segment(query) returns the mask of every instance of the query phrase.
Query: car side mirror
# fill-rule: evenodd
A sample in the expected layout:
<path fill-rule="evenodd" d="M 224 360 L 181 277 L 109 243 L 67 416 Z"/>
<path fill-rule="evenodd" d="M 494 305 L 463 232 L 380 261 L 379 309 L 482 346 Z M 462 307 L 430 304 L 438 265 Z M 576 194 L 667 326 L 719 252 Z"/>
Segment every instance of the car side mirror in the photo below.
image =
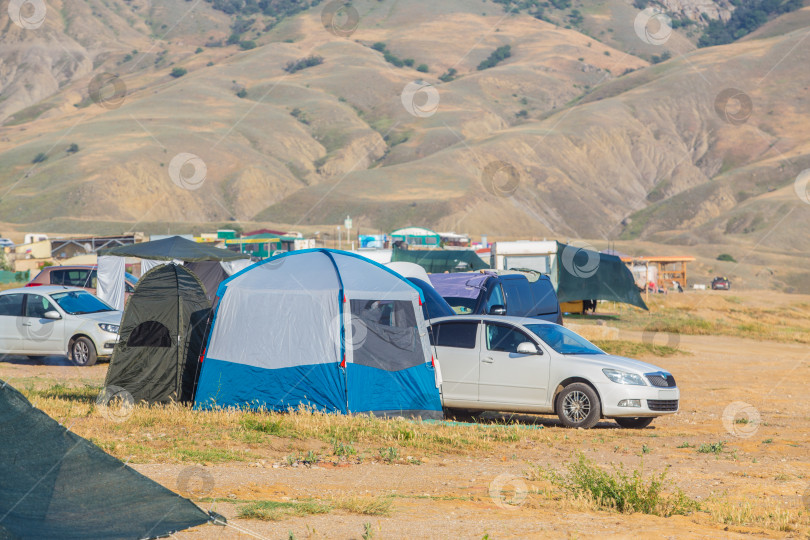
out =
<path fill-rule="evenodd" d="M 62 318 L 60 314 L 56 311 L 55 310 L 51 310 L 44 313 L 43 316 L 45 319 L 58 320 Z"/>
<path fill-rule="evenodd" d="M 504 306 L 502 305 L 493 305 L 489 310 L 489 314 L 494 315 L 506 315 L 506 310 Z"/>
<path fill-rule="evenodd" d="M 520 354 L 532 355 L 543 354 L 536 346 L 536 345 L 530 342 L 523 342 L 518 345 L 517 349 L 517 353 Z"/>

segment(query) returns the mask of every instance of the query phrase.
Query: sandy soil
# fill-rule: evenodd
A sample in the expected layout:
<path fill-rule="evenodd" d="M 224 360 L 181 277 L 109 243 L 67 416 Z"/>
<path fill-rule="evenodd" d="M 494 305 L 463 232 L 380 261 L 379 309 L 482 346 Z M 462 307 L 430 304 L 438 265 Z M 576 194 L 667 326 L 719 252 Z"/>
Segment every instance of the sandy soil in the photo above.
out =
<path fill-rule="evenodd" d="M 192 469 L 198 472 L 197 498 L 215 498 L 218 502 L 198 502 L 203 509 L 216 511 L 229 518 L 229 527 L 207 525 L 174 535 L 178 538 L 288 538 L 291 531 L 298 538 L 360 538 L 369 522 L 376 538 L 519 538 L 533 537 L 604 538 L 655 537 L 721 538 L 805 536 L 807 531 L 787 533 L 755 527 L 725 526 L 706 513 L 666 518 L 591 510 L 548 494 L 545 480 L 534 480 L 530 472 L 539 465 L 560 469 L 580 452 L 599 464 L 622 464 L 628 471 L 643 467 L 645 474 L 658 473 L 668 468 L 667 481 L 698 501 L 718 496 L 757 508 L 779 508 L 802 511 L 803 497 L 810 487 L 810 402 L 805 391 L 810 377 L 810 349 L 806 345 L 759 342 L 731 337 L 681 336 L 679 347 L 692 354 L 649 360 L 673 372 L 683 393 L 680 413 L 657 419 L 649 429 L 635 431 L 618 429 L 614 422 L 604 421 L 592 430 L 563 430 L 553 417 L 520 416 L 530 430 L 542 429 L 541 438 L 525 439 L 469 455 L 419 455 L 422 465 L 388 464 L 372 460 L 337 468 L 328 463 L 311 467 L 278 466 L 287 451 L 282 443 L 272 453 L 279 461 L 194 466 L 156 463 L 135 465 L 136 470 L 179 492 L 178 478 Z M 388 517 L 354 515 L 342 511 L 273 521 L 235 519 L 240 505 L 228 500 L 286 500 L 395 494 L 392 510 Z M 0 366 L 0 379 L 36 383 L 37 379 L 98 383 L 103 380 L 107 364 L 81 369 L 55 358 L 41 362 L 8 357 Z M 738 401 L 752 406 L 761 421 L 745 425 L 723 421 Z M 725 451 L 719 455 L 697 453 L 696 446 L 725 440 Z M 512 489 L 525 490 L 525 496 L 512 499 Z M 504 494 L 497 493 L 500 483 L 506 485 Z M 625 331 L 622 337 L 641 338 Z M 676 448 L 687 441 L 692 447 Z"/>

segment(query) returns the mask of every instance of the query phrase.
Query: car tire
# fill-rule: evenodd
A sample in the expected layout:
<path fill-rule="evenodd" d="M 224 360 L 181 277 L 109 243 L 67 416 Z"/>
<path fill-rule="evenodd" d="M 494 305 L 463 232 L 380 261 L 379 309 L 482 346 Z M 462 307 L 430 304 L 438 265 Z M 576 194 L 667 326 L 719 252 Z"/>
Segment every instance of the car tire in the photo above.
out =
<path fill-rule="evenodd" d="M 72 362 L 78 366 L 91 366 L 95 364 L 97 360 L 97 353 L 94 345 L 92 341 L 85 337 L 78 337 L 72 343 L 70 349 L 70 358 Z"/>
<path fill-rule="evenodd" d="M 601 404 L 598 396 L 594 389 L 583 383 L 573 383 L 566 386 L 556 397 L 556 413 L 565 427 L 589 429 L 599 422 L 601 415 Z"/>
<path fill-rule="evenodd" d="M 645 428 L 651 424 L 654 419 L 653 417 L 623 417 L 619 418 L 613 418 L 619 426 L 626 429 L 641 429 Z"/>

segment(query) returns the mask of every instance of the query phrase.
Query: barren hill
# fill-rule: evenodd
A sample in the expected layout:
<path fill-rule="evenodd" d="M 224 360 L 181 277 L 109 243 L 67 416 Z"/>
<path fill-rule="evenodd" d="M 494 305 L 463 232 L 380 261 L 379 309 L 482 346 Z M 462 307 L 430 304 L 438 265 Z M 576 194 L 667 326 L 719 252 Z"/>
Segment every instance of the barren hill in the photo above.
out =
<path fill-rule="evenodd" d="M 810 207 L 795 193 L 796 176 L 810 165 L 810 143 L 806 137 L 810 7 L 776 18 L 740 41 L 697 50 L 696 24 L 638 32 L 640 9 L 629 1 L 581 2 L 539 13 L 489 1 L 359 0 L 327 17 L 336 4 L 321 1 L 302 11 L 281 16 L 228 14 L 215 1 L 48 1 L 41 26 L 25 29 L 9 18 L 3 24 L 0 60 L 0 221 L 19 228 L 126 229 L 143 222 L 271 222 L 303 227 L 333 226 L 349 213 L 365 228 L 387 230 L 412 223 L 460 231 L 530 237 L 639 238 L 674 244 L 729 243 L 799 254 L 810 249 Z M 674 17 L 729 17 L 731 3 L 663 3 Z M 478 69 L 496 50 L 509 45 L 509 55 L 485 69 Z"/>

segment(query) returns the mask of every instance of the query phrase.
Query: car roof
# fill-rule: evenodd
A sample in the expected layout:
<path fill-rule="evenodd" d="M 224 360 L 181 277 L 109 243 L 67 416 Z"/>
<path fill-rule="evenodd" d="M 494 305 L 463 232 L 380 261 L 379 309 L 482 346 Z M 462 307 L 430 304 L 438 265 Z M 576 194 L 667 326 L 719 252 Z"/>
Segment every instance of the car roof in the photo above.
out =
<path fill-rule="evenodd" d="M 519 325 L 536 324 L 548 324 L 553 325 L 555 323 L 539 319 L 527 317 L 488 315 L 457 315 L 453 316 L 439 317 L 430 319 L 429 324 L 435 324 L 441 322 L 454 322 L 472 321 L 503 322 Z"/>
<path fill-rule="evenodd" d="M 47 286 L 27 287 L 11 289 L 0 291 L 0 295 L 15 293 L 46 294 L 69 291 L 82 291 L 87 292 L 86 289 L 77 287 L 56 285 L 45 285 Z"/>

